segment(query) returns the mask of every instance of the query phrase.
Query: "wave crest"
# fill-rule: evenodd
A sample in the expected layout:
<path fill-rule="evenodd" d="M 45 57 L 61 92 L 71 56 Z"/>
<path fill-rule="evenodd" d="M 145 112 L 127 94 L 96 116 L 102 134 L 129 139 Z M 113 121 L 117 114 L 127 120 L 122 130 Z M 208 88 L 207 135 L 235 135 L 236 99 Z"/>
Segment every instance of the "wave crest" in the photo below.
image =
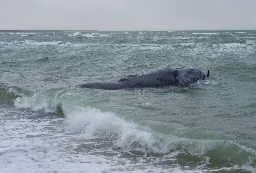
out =
<path fill-rule="evenodd" d="M 124 120 L 118 117 L 112 112 L 102 112 L 95 108 L 78 108 L 67 114 L 66 123 L 69 129 L 80 134 L 80 137 L 87 139 L 93 139 L 98 138 L 112 140 L 116 146 L 124 148 L 131 148 L 133 149 L 138 148 L 143 149 L 147 149 L 153 152 L 165 152 L 164 146 L 159 145 L 159 139 L 152 134 L 152 133 L 141 130 L 138 125 L 131 122 L 127 122 Z"/>

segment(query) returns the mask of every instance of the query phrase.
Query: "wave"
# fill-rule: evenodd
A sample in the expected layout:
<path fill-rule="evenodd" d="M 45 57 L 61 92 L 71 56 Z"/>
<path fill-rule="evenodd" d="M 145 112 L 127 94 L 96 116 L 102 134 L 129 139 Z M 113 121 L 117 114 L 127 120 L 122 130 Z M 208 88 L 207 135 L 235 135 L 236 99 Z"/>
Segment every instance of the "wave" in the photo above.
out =
<path fill-rule="evenodd" d="M 25 95 L 29 95 L 33 94 L 29 91 L 22 88 L 17 87 L 13 86 L 9 86 L 3 83 L 1 83 L 0 86 L 0 105 L 11 105 L 13 106 L 15 102 L 16 99 L 20 97 L 24 97 Z"/>
<path fill-rule="evenodd" d="M 60 104 L 60 100 L 58 100 L 58 96 L 64 91 L 61 89 L 49 89 L 51 90 L 46 89 L 44 90 L 40 90 L 36 92 L 31 96 L 27 96 L 19 97 L 14 100 L 14 106 L 18 107 L 16 108 L 20 108 L 24 109 L 24 108 L 33 110 L 34 111 L 38 111 L 42 110 L 46 112 L 47 113 L 54 112 L 59 104 Z"/>
<path fill-rule="evenodd" d="M 95 33 L 91 33 L 93 34 L 82 34 L 83 37 L 91 38 L 96 37 L 109 37 L 109 35 L 105 34 Z"/>
<path fill-rule="evenodd" d="M 153 45 L 149 45 L 151 44 L 147 45 L 143 44 L 145 45 L 138 45 L 140 50 L 144 51 L 151 50 L 159 50 L 164 48 L 168 46 L 165 45 L 155 45 L 157 44 Z"/>
<path fill-rule="evenodd" d="M 214 33 L 216 32 L 208 33 L 205 32 L 201 33 L 191 33 L 194 35 L 219 35 L 219 33 Z"/>
<path fill-rule="evenodd" d="M 31 40 L 26 40 L 23 42 L 21 42 L 28 45 L 39 46 L 46 46 L 51 45 L 49 46 L 54 46 L 62 44 L 62 42 L 61 41 L 57 41 L 45 42 L 39 42 Z"/>
<path fill-rule="evenodd" d="M 1 85 L 0 86 L 0 97 L 1 95 L 0 101 L 0 105 L 12 105 L 14 104 L 14 100 L 19 97 L 18 93 L 12 88 L 9 88 L 5 86 Z"/>
<path fill-rule="evenodd" d="M 222 44 L 222 47 L 228 49 L 234 49 L 241 48 L 245 48 L 248 46 L 246 44 L 236 43 L 229 43 L 225 44 Z"/>
<path fill-rule="evenodd" d="M 5 42 L 1 41 L 0 44 L 1 45 L 12 45 L 16 43 L 17 43 L 17 41 L 15 42 Z"/>
<path fill-rule="evenodd" d="M 141 152 L 145 154 L 150 153 L 157 154 L 162 157 L 166 157 L 171 155 L 174 163 L 179 165 L 183 162 L 191 161 L 191 167 L 196 167 L 200 165 L 205 168 L 214 168 L 242 169 L 243 166 L 247 165 L 250 169 L 256 165 L 256 151 L 231 141 L 211 139 L 197 139 L 180 137 L 170 134 L 163 134 L 155 132 L 151 128 L 137 123 L 131 120 L 119 117 L 119 115 L 109 111 L 103 111 L 97 108 L 86 106 L 79 106 L 79 102 L 74 102 L 75 99 L 79 100 L 78 95 L 73 88 L 53 88 L 39 91 L 30 96 L 17 97 L 14 101 L 14 105 L 18 108 L 24 109 L 29 109 L 33 111 L 43 111 L 47 113 L 54 113 L 60 104 L 65 115 L 64 120 L 66 129 L 71 133 L 77 136 L 78 140 L 84 140 L 88 141 L 95 140 L 103 142 L 108 140 L 111 144 L 111 148 L 116 148 L 119 152 L 128 151 L 137 154 Z"/>
<path fill-rule="evenodd" d="M 1 41 L 0 44 L 1 45 L 24 45 L 39 46 L 52 46 L 63 45 L 61 46 L 65 45 L 63 46 L 67 45 L 71 45 L 71 43 L 69 42 L 55 41 L 43 42 L 39 42 L 32 40 L 19 41 L 15 40 L 16 41 L 9 42 L 5 42 Z"/>
<path fill-rule="evenodd" d="M 71 34 L 68 34 L 69 37 L 75 37 L 81 35 L 81 33 L 79 32 L 75 32 Z"/>
<path fill-rule="evenodd" d="M 92 38 L 95 36 L 92 34 L 82 34 L 83 37 Z"/>
<path fill-rule="evenodd" d="M 246 34 L 248 32 L 244 32 L 240 31 L 242 32 L 236 32 L 234 33 L 242 34 Z"/>
<path fill-rule="evenodd" d="M 110 139 L 114 142 L 116 146 L 124 148 L 133 149 L 145 150 L 146 149 L 152 152 L 165 152 L 167 151 L 164 145 L 160 139 L 154 136 L 149 132 L 141 130 L 137 124 L 136 126 L 133 122 L 128 122 L 118 117 L 112 112 L 102 112 L 98 109 L 94 108 L 82 108 L 80 107 L 68 113 L 66 121 L 67 126 L 71 131 L 78 132 L 82 138 L 89 139 L 93 139 L 98 138 L 103 139 Z"/>
<path fill-rule="evenodd" d="M 89 46 L 98 45 L 100 44 L 87 43 L 89 44 L 85 43 L 76 43 L 78 44 L 68 42 L 58 41 L 41 42 L 36 41 L 32 40 L 18 41 L 14 40 L 16 41 L 8 42 L 6 42 L 0 41 L 0 45 L 6 45 L 11 46 L 9 45 L 22 46 L 30 46 L 34 47 L 41 46 L 52 46 L 69 47 L 80 47 Z"/>
<path fill-rule="evenodd" d="M 247 42 L 243 43 L 231 43 L 217 44 L 213 44 L 213 48 L 215 48 L 219 49 L 218 52 L 224 52 L 222 51 L 228 52 L 245 53 L 255 52 L 254 51 L 254 43 L 252 42 Z"/>
<path fill-rule="evenodd" d="M 182 166 L 189 165 L 188 168 L 200 169 L 200 167 L 223 170 L 223 169 L 230 170 L 239 170 L 243 169 L 250 170 L 256 170 L 252 167 L 256 166 L 255 155 L 252 154 L 251 149 L 236 144 L 231 141 L 215 140 L 203 140 L 183 138 L 169 134 L 167 135 L 160 134 L 153 131 L 148 127 L 144 127 L 120 118 L 114 112 L 103 112 L 98 109 L 90 107 L 85 108 L 77 107 L 68 113 L 67 113 L 65 121 L 66 127 L 73 133 L 77 134 L 80 140 L 93 140 L 97 139 L 101 141 L 112 141 L 114 148 L 118 146 L 118 150 L 123 151 L 127 151 L 141 157 L 141 155 L 157 155 L 161 158 L 171 157 L 174 163 Z"/>
<path fill-rule="evenodd" d="M 44 42 L 46 41 L 40 42 L 32 40 L 26 40 L 24 41 L 19 41 L 21 42 L 16 41 L 12 42 L 0 42 L 0 44 L 7 45 L 14 45 L 12 44 L 18 45 L 22 45 L 37 46 L 70 46 L 74 45 L 69 42 L 56 41 L 52 41 Z"/>
<path fill-rule="evenodd" d="M 69 37 L 75 37 L 80 36 L 89 38 L 98 37 L 108 37 L 110 36 L 106 34 L 94 33 L 87 33 L 83 34 L 80 32 L 75 32 L 71 34 L 68 34 Z"/>
<path fill-rule="evenodd" d="M 107 138 L 115 141 L 116 146 L 127 148 L 133 148 L 147 149 L 153 152 L 167 152 L 166 146 L 163 141 L 159 138 L 152 135 L 152 133 L 146 131 L 140 130 L 139 126 L 138 126 L 131 122 L 128 122 L 120 118 L 111 112 L 102 112 L 98 109 L 89 107 L 79 107 L 75 105 L 72 106 L 59 98 L 64 98 L 67 93 L 70 98 L 70 93 L 68 94 L 65 89 L 50 89 L 36 92 L 33 96 L 26 96 L 15 98 L 14 103 L 15 107 L 22 109 L 29 109 L 33 111 L 40 111 L 42 110 L 47 113 L 54 112 L 58 106 L 58 105 L 62 104 L 62 108 L 65 114 L 67 126 L 71 131 L 79 132 L 81 136 L 87 139 L 101 138 Z"/>
<path fill-rule="evenodd" d="M 11 35 L 15 35 L 13 34 L 20 35 L 36 35 L 36 33 L 30 32 L 10 32 L 7 34 Z"/>
<path fill-rule="evenodd" d="M 246 44 L 249 45 L 255 45 L 256 44 L 256 40 L 246 40 Z"/>
<path fill-rule="evenodd" d="M 99 37 L 109 37 L 109 35 L 105 34 L 99 34 Z"/>
<path fill-rule="evenodd" d="M 46 145 L 47 147 L 38 146 L 34 147 L 30 147 L 33 149 L 24 149 L 16 147 L 16 148 L 5 149 L 4 151 L 0 151 L 1 158 L 4 159 L 0 161 L 5 161 L 1 168 L 2 172 L 21 172 L 36 172 L 40 173 L 45 172 L 69 172 L 76 173 L 80 172 L 93 173 L 105 172 L 112 173 L 122 172 L 127 173 L 147 173 L 151 172 L 162 173 L 168 173 L 172 172 L 179 173 L 202 173 L 205 171 L 197 170 L 189 170 L 189 166 L 180 167 L 177 165 L 163 165 L 163 162 L 160 166 L 153 162 L 147 162 L 142 158 L 135 162 L 128 159 L 121 158 L 118 156 L 106 157 L 99 155 L 89 155 L 85 153 L 72 153 L 70 154 L 68 149 L 65 149 L 65 151 L 58 150 L 52 143 L 52 141 L 41 141 L 40 145 Z M 23 139 L 19 139 L 23 141 L 24 143 Z"/>

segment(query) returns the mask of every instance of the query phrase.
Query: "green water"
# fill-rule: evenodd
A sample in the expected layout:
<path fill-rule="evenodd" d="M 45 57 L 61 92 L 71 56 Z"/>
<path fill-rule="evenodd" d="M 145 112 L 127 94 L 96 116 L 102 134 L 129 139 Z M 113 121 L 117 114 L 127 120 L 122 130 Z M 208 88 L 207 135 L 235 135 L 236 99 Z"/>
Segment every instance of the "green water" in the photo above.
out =
<path fill-rule="evenodd" d="M 91 108 L 106 112 L 111 112 L 117 117 L 128 123 L 133 123 L 142 131 L 153 135 L 157 142 L 153 142 L 154 147 L 148 145 L 150 139 L 143 139 L 143 143 L 136 141 L 127 148 L 132 152 L 136 151 L 135 158 L 140 158 L 147 153 L 163 153 L 152 158 L 162 161 L 155 164 L 159 166 L 167 167 L 171 165 L 189 166 L 191 170 L 222 171 L 227 168 L 226 172 L 255 171 L 256 163 L 256 104 L 255 99 L 256 91 L 255 87 L 256 79 L 256 31 L 187 31 L 165 32 L 77 32 L 60 31 L 34 32 L 4 32 L 0 34 L 1 106 L 7 110 L 16 108 L 17 114 L 28 109 L 34 111 L 39 114 L 53 112 L 67 117 L 71 116 L 69 111 L 78 108 Z M 74 86 L 88 82 L 114 81 L 131 74 L 140 74 L 163 68 L 168 66 L 174 68 L 196 67 L 205 72 L 210 69 L 210 78 L 185 88 L 172 87 L 123 90 L 112 91 L 77 88 Z M 118 140 L 110 134 L 109 140 L 112 148 L 117 147 L 114 141 Z M 165 158 L 168 154 L 179 152 L 172 161 Z M 18 96 L 24 99 L 14 106 L 12 106 Z M 117 153 L 122 153 L 125 145 L 118 146 Z M 98 143 L 105 143 L 106 139 L 100 135 Z M 84 146 L 77 149 L 81 152 L 88 149 Z M 113 134 L 107 127 L 104 133 Z M 138 153 L 137 148 L 142 149 L 142 156 Z M 121 154 L 122 158 L 130 157 L 125 154 Z M 150 157 L 145 157 L 151 164 Z M 105 127 L 110 126 L 106 122 Z"/>

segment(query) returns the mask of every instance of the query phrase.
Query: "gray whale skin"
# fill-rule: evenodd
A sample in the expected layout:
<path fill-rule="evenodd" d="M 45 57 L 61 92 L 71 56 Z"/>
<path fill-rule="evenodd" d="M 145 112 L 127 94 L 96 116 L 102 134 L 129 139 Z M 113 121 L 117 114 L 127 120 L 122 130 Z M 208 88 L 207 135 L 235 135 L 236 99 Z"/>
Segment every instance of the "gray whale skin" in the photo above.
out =
<path fill-rule="evenodd" d="M 201 71 L 197 69 L 193 68 L 179 69 L 178 69 L 167 68 L 163 69 L 148 73 L 140 75 L 130 75 L 124 78 L 123 78 L 116 82 L 103 82 L 89 83 L 78 85 L 78 87 L 85 88 L 101 89 L 110 90 L 114 90 L 130 88 L 155 87 L 154 88 L 160 87 L 171 86 L 180 86 L 185 87 L 199 80 L 203 80 L 207 77 L 209 76 L 209 71 L 208 69 L 207 75 Z"/>

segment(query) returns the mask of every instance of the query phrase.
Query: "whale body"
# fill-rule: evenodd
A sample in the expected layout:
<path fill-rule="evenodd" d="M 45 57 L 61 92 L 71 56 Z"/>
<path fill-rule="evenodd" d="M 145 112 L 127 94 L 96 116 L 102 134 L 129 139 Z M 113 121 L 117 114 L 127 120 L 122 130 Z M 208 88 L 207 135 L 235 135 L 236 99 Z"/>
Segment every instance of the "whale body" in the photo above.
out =
<path fill-rule="evenodd" d="M 103 89 L 108 90 L 114 90 L 130 88 L 134 88 L 153 87 L 155 88 L 169 86 L 180 86 L 185 87 L 199 80 L 204 80 L 208 75 L 209 77 L 209 69 L 207 75 L 198 69 L 194 68 L 178 69 L 166 68 L 164 69 L 163 69 L 148 73 L 140 75 L 130 75 L 124 78 L 123 78 L 116 82 L 101 82 L 89 83 L 78 85 L 78 87 L 85 88 Z"/>

